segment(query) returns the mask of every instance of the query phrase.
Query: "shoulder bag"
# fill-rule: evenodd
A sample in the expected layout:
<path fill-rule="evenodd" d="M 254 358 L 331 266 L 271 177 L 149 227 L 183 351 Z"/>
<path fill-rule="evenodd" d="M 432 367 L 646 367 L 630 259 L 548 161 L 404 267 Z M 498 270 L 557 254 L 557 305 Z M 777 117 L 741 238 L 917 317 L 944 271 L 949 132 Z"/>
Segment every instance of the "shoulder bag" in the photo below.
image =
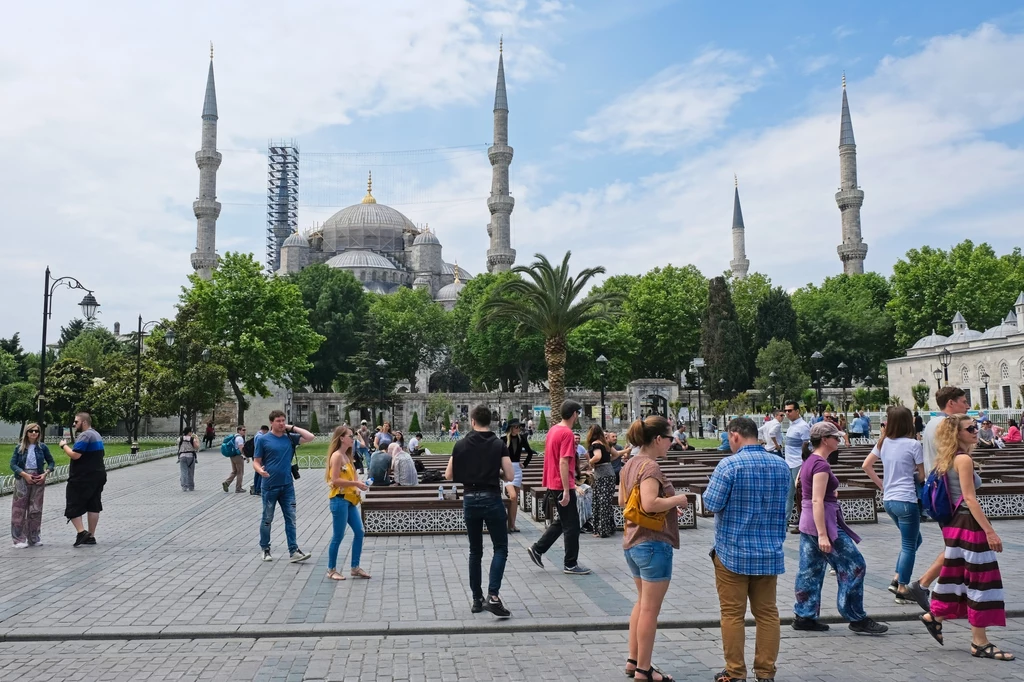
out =
<path fill-rule="evenodd" d="M 640 478 L 647 463 L 641 465 L 634 484 L 630 492 L 623 510 L 623 516 L 626 520 L 648 530 L 662 530 L 665 524 L 666 512 L 661 512 L 654 514 L 650 514 L 644 511 L 641 504 Z"/>

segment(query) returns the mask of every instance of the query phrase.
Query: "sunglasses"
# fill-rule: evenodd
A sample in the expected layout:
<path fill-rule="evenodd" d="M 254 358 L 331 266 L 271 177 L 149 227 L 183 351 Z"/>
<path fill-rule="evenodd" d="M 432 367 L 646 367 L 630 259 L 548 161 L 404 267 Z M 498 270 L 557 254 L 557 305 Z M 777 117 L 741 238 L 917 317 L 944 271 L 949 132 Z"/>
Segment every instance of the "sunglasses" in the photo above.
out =
<path fill-rule="evenodd" d="M 978 432 L 979 428 L 977 425 L 970 425 L 972 426 L 965 427 L 965 429 L 964 430 L 968 432 L 973 434 Z"/>
<path fill-rule="evenodd" d="M 28 433 L 39 433 L 39 430 L 37 429 L 29 429 L 25 432 Z"/>

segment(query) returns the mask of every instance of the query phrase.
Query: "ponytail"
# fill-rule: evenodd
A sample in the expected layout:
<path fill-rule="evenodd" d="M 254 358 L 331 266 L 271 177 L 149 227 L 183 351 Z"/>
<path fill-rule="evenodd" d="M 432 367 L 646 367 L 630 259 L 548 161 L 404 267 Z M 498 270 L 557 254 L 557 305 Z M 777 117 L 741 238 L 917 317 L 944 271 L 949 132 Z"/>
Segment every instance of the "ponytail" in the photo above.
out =
<path fill-rule="evenodd" d="M 627 442 L 634 446 L 647 446 L 659 436 L 666 436 L 669 430 L 668 425 L 668 421 L 663 417 L 659 415 L 652 415 L 643 420 L 637 419 L 630 426 L 626 434 Z"/>

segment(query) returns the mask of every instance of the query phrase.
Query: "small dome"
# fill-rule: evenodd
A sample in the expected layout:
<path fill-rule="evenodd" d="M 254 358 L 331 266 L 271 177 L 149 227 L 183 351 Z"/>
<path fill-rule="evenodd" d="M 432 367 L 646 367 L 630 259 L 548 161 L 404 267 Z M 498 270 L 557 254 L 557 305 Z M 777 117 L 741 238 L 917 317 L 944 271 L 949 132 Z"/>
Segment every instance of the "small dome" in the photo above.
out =
<path fill-rule="evenodd" d="M 947 337 L 937 334 L 933 330 L 931 334 L 918 340 L 912 347 L 912 349 L 932 348 L 943 344 L 947 342 Z"/>
<path fill-rule="evenodd" d="M 1001 324 L 987 330 L 978 338 L 985 339 L 1002 339 L 1017 333 L 1016 315 L 1011 311 Z"/>
<path fill-rule="evenodd" d="M 451 302 L 456 301 L 461 291 L 465 286 L 464 282 L 458 281 L 443 287 L 437 292 L 435 300 L 439 302 Z"/>
<path fill-rule="evenodd" d="M 440 242 L 434 233 L 424 229 L 414 240 L 413 245 L 440 245 Z"/>
<path fill-rule="evenodd" d="M 371 268 L 390 269 L 394 270 L 398 269 L 394 263 L 387 258 L 372 251 L 355 249 L 345 251 L 329 259 L 326 264 L 331 267 L 336 268 Z"/>
<path fill-rule="evenodd" d="M 954 333 L 947 339 L 947 343 L 951 344 L 965 342 L 977 339 L 981 337 L 982 333 L 978 331 L 969 329 L 965 329 Z"/>
<path fill-rule="evenodd" d="M 442 274 L 445 275 L 455 276 L 457 266 L 449 263 L 442 263 Z M 471 273 L 460 267 L 458 267 L 458 279 L 465 280 L 473 279 Z"/>
<path fill-rule="evenodd" d="M 294 247 L 299 246 L 308 248 L 309 244 L 307 238 L 297 232 L 296 232 L 291 235 L 283 242 L 282 247 Z"/>

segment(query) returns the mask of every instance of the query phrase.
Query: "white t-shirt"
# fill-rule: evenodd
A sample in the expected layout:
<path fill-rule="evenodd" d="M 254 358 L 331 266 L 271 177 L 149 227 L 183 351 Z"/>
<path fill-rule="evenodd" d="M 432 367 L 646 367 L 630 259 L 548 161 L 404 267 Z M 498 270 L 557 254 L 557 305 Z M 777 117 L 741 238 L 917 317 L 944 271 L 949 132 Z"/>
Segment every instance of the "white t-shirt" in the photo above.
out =
<path fill-rule="evenodd" d="M 672 434 L 674 438 L 678 439 L 684 446 L 688 444 L 688 440 L 686 432 L 681 431 L 677 430 Z"/>
<path fill-rule="evenodd" d="M 39 467 L 37 455 L 37 449 L 34 444 L 30 444 L 26 451 L 26 463 L 24 469 L 27 471 L 34 473 Z"/>
<path fill-rule="evenodd" d="M 802 452 L 803 443 L 810 440 L 810 427 L 804 419 L 799 418 L 790 424 L 789 429 L 786 431 L 784 444 L 786 463 L 791 469 L 801 467 L 803 463 Z"/>
<path fill-rule="evenodd" d="M 409 442 L 409 448 L 410 452 L 416 450 L 419 446 L 419 441 L 416 437 L 412 437 Z"/>
<path fill-rule="evenodd" d="M 236 449 L 237 449 L 239 454 L 243 454 L 243 450 L 245 442 L 244 437 L 240 434 L 236 434 L 234 441 Z"/>
<path fill-rule="evenodd" d="M 945 417 L 941 414 L 938 416 L 934 416 L 928 421 L 922 434 L 923 460 L 926 476 L 935 468 L 935 462 L 937 455 L 937 450 L 935 442 L 936 431 L 939 425 Z"/>
<path fill-rule="evenodd" d="M 781 422 L 774 418 L 764 424 L 762 428 L 762 432 L 765 443 L 765 449 L 770 452 L 776 452 L 775 439 L 781 444 L 783 442 L 781 428 L 782 430 Z"/>
<path fill-rule="evenodd" d="M 873 448 L 872 453 L 879 457 L 883 464 L 883 501 L 892 501 L 917 502 L 917 497 L 914 476 L 916 466 L 924 461 L 922 443 L 913 438 L 886 439 L 882 442 L 881 451 Z"/>

